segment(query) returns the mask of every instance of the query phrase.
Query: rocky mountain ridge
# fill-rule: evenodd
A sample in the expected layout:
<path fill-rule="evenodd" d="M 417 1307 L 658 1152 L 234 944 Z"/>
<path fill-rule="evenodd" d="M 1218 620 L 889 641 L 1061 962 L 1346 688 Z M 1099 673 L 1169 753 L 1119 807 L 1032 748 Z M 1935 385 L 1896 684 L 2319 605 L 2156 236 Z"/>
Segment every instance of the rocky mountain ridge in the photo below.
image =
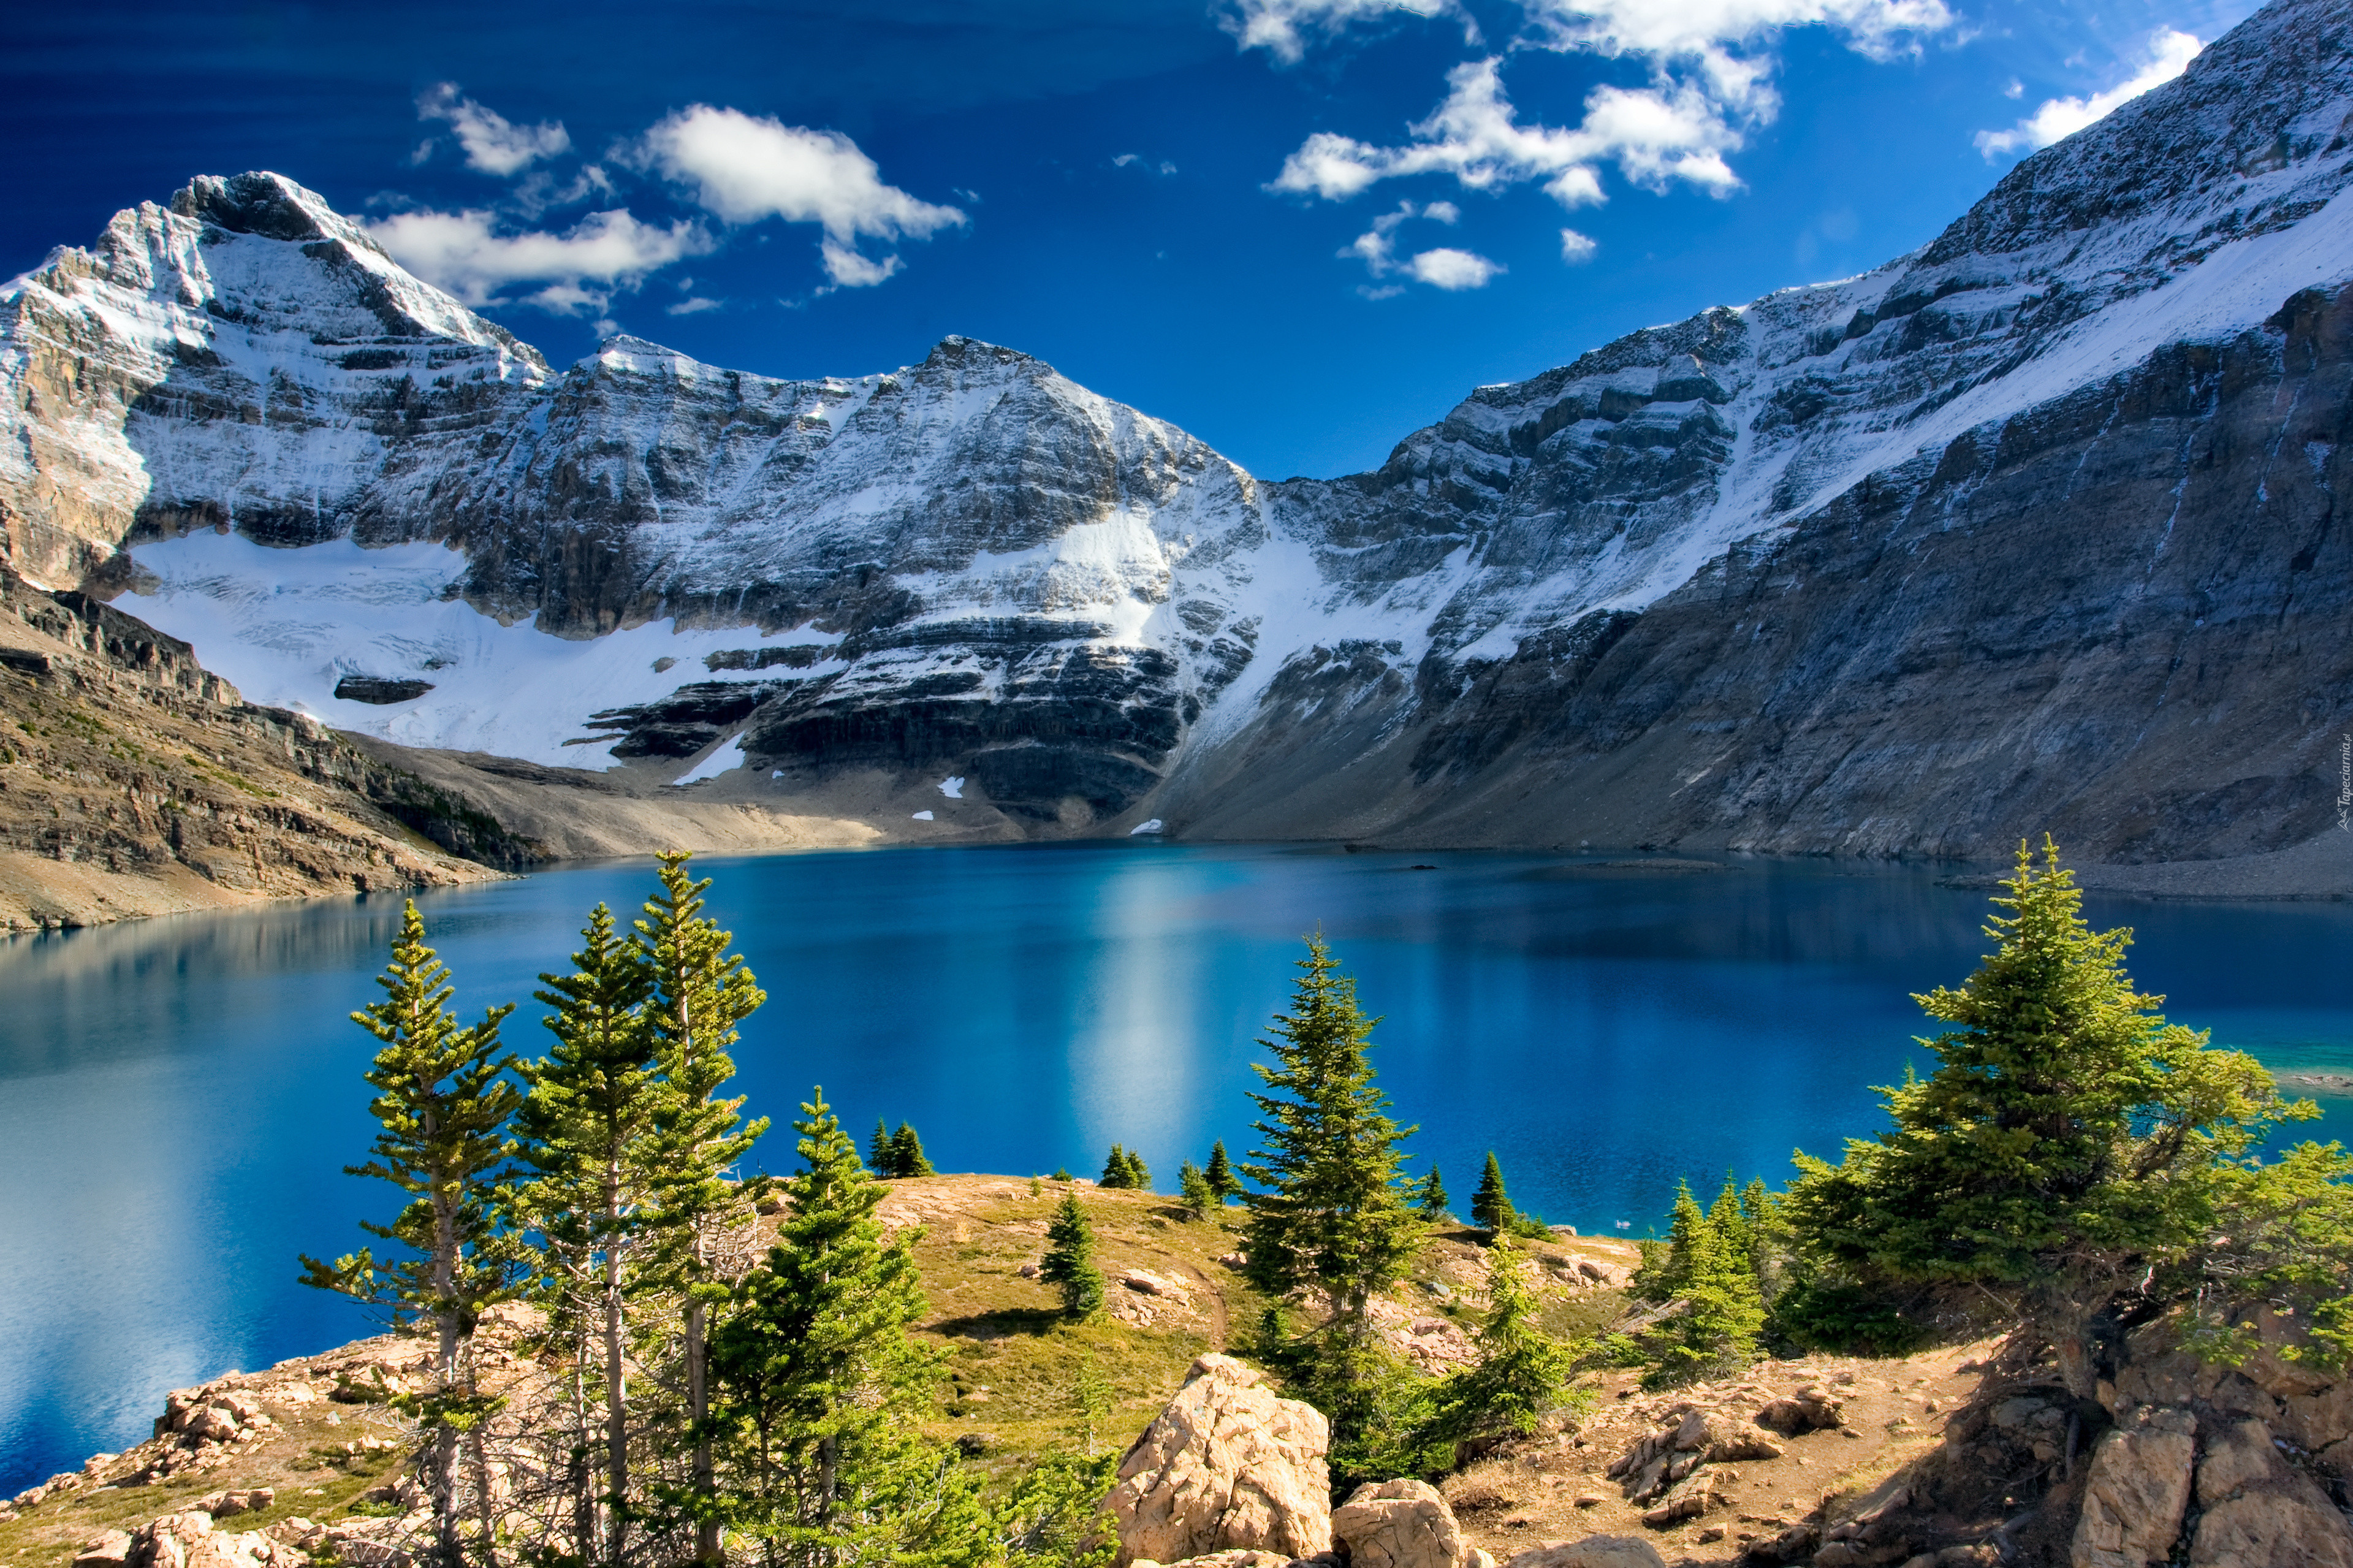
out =
<path fill-rule="evenodd" d="M 950 337 L 918 366 L 860 378 L 795 382 L 719 369 L 626 336 L 565 371 L 406 272 L 316 196 L 275 175 L 199 179 L 0 292 L 0 538 L 17 570 L 111 591 L 249 692 L 395 742 L 593 768 L 755 810 L 857 817 L 894 838 L 1165 831 L 1176 834 L 1973 855 L 2047 828 L 2085 858 L 2158 862 L 2280 851 L 2335 826 L 2335 736 L 2353 708 L 2353 558 L 2333 511 L 2345 473 L 2353 238 L 2353 18 L 2323 0 L 2280 0 L 2206 50 L 2182 77 L 2019 165 L 1940 238 L 1874 272 L 1636 333 L 1527 382 L 1480 389 L 1367 475 L 1263 483 L 1178 429 L 1090 393 L 1018 352 Z"/>
<path fill-rule="evenodd" d="M 295 713 L 246 704 L 235 689 L 199 665 L 188 646 L 79 593 L 47 594 L 0 570 L 0 932 L 7 933 L 240 904 L 256 897 L 378 891 L 482 881 L 544 857 L 541 845 L 510 832 L 462 794 L 440 789 Z"/>

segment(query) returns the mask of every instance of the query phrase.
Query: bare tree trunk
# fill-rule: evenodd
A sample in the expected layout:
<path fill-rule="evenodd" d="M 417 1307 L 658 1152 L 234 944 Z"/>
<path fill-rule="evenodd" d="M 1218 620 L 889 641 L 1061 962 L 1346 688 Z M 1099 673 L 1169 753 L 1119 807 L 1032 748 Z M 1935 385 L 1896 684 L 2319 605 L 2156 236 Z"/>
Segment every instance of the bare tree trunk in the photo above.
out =
<path fill-rule="evenodd" d="M 572 1484 L 576 1553 L 581 1563 L 594 1562 L 600 1554 L 593 1472 L 587 1458 L 592 1447 L 586 1379 L 586 1365 L 588 1350 L 587 1335 L 582 1332 L 576 1334 L 573 1375 L 574 1424 L 565 1471 Z"/>
<path fill-rule="evenodd" d="M 623 1565 L 627 1534 L 628 1502 L 627 1406 L 622 1281 L 622 1243 L 617 1233 L 620 1215 L 619 1172 L 617 1164 L 607 1164 L 605 1217 L 609 1227 L 604 1247 L 603 1336 L 606 1364 L 606 1439 L 609 1499 L 607 1559 L 617 1568 Z"/>
<path fill-rule="evenodd" d="M 690 1414 L 696 1435 L 692 1463 L 694 1489 L 705 1512 L 697 1520 L 696 1559 L 702 1563 L 714 1564 L 721 1559 L 720 1521 L 709 1512 L 716 1495 L 714 1446 L 706 1425 L 709 1413 L 707 1365 L 707 1304 L 691 1300 L 685 1315 L 685 1351 Z M 697 1254 L 702 1247 L 698 1236 Z"/>
<path fill-rule="evenodd" d="M 436 1301 L 433 1314 L 438 1336 L 436 1372 L 437 1393 L 445 1400 L 458 1390 L 461 1373 L 460 1361 L 466 1327 L 455 1304 L 457 1266 L 457 1194 L 454 1184 L 434 1173 L 429 1194 L 434 1222 L 433 1276 Z M 457 1568 L 461 1561 L 457 1489 L 458 1469 L 458 1435 L 444 1419 L 432 1430 L 428 1442 L 427 1484 L 434 1512 L 438 1552 L 447 1568 Z M 422 1117 L 421 1132 L 428 1146 L 438 1132 L 437 1118 L 429 1109 Z"/>

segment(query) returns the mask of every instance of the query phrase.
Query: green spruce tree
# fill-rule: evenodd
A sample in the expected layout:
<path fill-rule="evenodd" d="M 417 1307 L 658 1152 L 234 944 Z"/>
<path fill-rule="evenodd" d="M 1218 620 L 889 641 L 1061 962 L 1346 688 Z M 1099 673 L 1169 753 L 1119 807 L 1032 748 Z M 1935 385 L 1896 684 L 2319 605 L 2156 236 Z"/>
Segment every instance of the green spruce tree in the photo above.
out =
<path fill-rule="evenodd" d="M 1633 1292 L 1641 1298 L 1658 1304 L 1680 1298 L 1688 1287 L 1706 1223 L 1706 1214 L 1697 1202 L 1686 1180 L 1679 1180 L 1668 1239 L 1663 1245 L 1648 1240 L 1641 1243 L 1645 1260 L 1636 1273 L 1632 1284 Z"/>
<path fill-rule="evenodd" d="M 986 1522 L 943 1450 L 921 1435 L 939 1378 L 938 1359 L 911 1340 L 908 1330 L 925 1310 L 907 1230 L 885 1245 L 874 1213 L 882 1193 L 818 1091 L 795 1122 L 804 1169 L 785 1184 L 788 1215 L 763 1264 L 739 1283 L 712 1335 L 713 1426 L 723 1435 L 731 1481 L 722 1494 L 733 1530 L 761 1544 L 761 1556 L 773 1568 L 839 1568 L 869 1563 L 947 1563 L 981 1558 Z"/>
<path fill-rule="evenodd" d="M 1562 1394 L 1576 1353 L 1546 1334 L 1535 1321 L 1535 1300 L 1523 1272 L 1520 1252 L 1508 1233 L 1498 1233 L 1489 1254 L 1487 1281 L 1489 1305 L 1476 1334 L 1477 1360 L 1472 1366 L 1450 1376 L 1438 1391 L 1433 1436 L 1454 1444 L 1487 1436 L 1528 1436 Z"/>
<path fill-rule="evenodd" d="M 461 1445 L 502 1402 L 481 1393 L 472 1347 L 481 1313 L 517 1293 L 520 1245 L 506 1224 L 514 1175 L 508 1126 L 522 1095 L 504 1075 L 512 1062 L 500 1051 L 499 1028 L 512 1006 L 489 1008 L 480 1023 L 461 1026 L 447 1008 L 454 991 L 448 969 L 427 946 L 422 917 L 410 901 L 380 984 L 385 999 L 350 1015 L 380 1044 L 365 1079 L 378 1093 L 369 1107 L 380 1125 L 368 1161 L 347 1171 L 388 1181 L 404 1198 L 391 1224 L 363 1222 L 363 1229 L 406 1253 L 379 1261 L 371 1247 L 328 1263 L 305 1255 L 303 1282 L 376 1307 L 401 1330 L 429 1324 L 435 1336 L 431 1391 L 403 1402 L 423 1432 L 422 1476 L 434 1514 L 437 1554 L 446 1568 L 464 1561 Z M 475 1443 L 474 1501 L 488 1520 L 489 1478 Z M 490 1560 L 487 1531 L 477 1542 L 482 1562 Z"/>
<path fill-rule="evenodd" d="M 1351 1337 L 1362 1334 L 1364 1309 L 1373 1294 L 1401 1278 L 1419 1244 L 1419 1228 L 1407 1203 L 1399 1175 L 1400 1144 L 1414 1129 L 1394 1122 L 1367 1057 L 1368 1036 L 1379 1020 L 1365 1017 L 1356 1001 L 1354 980 L 1343 976 L 1321 935 L 1310 936 L 1290 1012 L 1274 1018 L 1271 1037 L 1258 1042 L 1278 1059 L 1275 1066 L 1253 1065 L 1271 1093 L 1252 1095 L 1263 1118 L 1252 1124 L 1266 1144 L 1242 1170 L 1263 1192 L 1247 1196 L 1246 1245 L 1249 1277 L 1260 1288 L 1278 1297 L 1302 1286 L 1326 1294 Z"/>
<path fill-rule="evenodd" d="M 1122 1145 L 1116 1142 L 1112 1145 L 1097 1185 L 1101 1190 L 1124 1190 L 1133 1185 L 1126 1152 Z"/>
<path fill-rule="evenodd" d="M 1442 1220 L 1447 1214 L 1450 1199 L 1441 1180 L 1439 1169 L 1434 1162 L 1418 1187 L 1416 1206 L 1425 1220 L 1433 1223 Z"/>
<path fill-rule="evenodd" d="M 1252 1284 L 1277 1299 L 1301 1287 L 1317 1294 L 1329 1308 L 1324 1321 L 1293 1340 L 1274 1316 L 1263 1351 L 1292 1390 L 1320 1407 L 1331 1422 L 1335 1481 L 1398 1472 L 1421 1395 L 1413 1380 L 1373 1336 L 1366 1308 L 1375 1294 L 1403 1277 L 1425 1234 L 1399 1173 L 1400 1142 L 1411 1132 L 1390 1118 L 1366 1053 L 1376 1022 L 1360 1012 L 1354 991 L 1319 935 L 1311 937 L 1289 1012 L 1277 1016 L 1262 1044 L 1277 1057 L 1275 1065 L 1254 1065 L 1269 1093 L 1252 1095 L 1262 1117 L 1252 1124 L 1263 1141 L 1241 1169 L 1258 1190 L 1244 1195 L 1246 1272 Z"/>
<path fill-rule="evenodd" d="M 1204 1172 L 1187 1159 L 1180 1166 L 1178 1185 L 1181 1203 L 1198 1218 L 1205 1216 L 1220 1202 Z"/>
<path fill-rule="evenodd" d="M 878 1118 L 873 1133 L 871 1137 L 865 1161 L 871 1172 L 878 1178 L 888 1180 L 896 1177 L 895 1146 L 892 1135 L 883 1118 Z"/>
<path fill-rule="evenodd" d="M 637 948 L 652 987 L 645 1010 L 666 1089 L 656 1116 L 657 1277 L 682 1307 L 678 1373 L 691 1444 L 690 1474 L 681 1506 L 696 1525 L 696 1560 L 715 1564 L 720 1559 L 721 1507 L 710 1425 L 708 1341 L 712 1310 L 727 1300 L 729 1282 L 718 1277 L 725 1234 L 744 1229 L 773 1184 L 762 1178 L 739 1183 L 731 1172 L 770 1125 L 765 1118 L 742 1121 L 743 1097 L 720 1097 L 735 1069 L 729 1049 L 739 1041 L 739 1028 L 766 1000 L 741 955 L 729 950 L 733 937 L 702 913 L 710 881 L 689 878 L 686 853 L 659 856 L 659 891 L 649 899 L 637 927 Z"/>
<path fill-rule="evenodd" d="M 518 1206 L 540 1241 L 542 1298 L 552 1330 L 575 1355 L 574 1411 L 583 1451 L 596 1450 L 599 1464 L 573 1478 L 575 1525 L 583 1556 L 622 1564 L 633 1551 L 632 1414 L 629 1367 L 638 1362 L 639 1328 L 646 1309 L 641 1266 L 649 1248 L 659 1175 L 654 1140 L 668 1091 L 660 1078 L 656 1037 L 646 1010 L 654 980 L 635 944 L 618 937 L 610 911 L 601 904 L 592 913 L 569 974 L 543 974 L 536 998 L 554 1010 L 543 1022 L 556 1040 L 548 1055 L 520 1069 L 530 1092 L 516 1119 L 531 1173 Z M 602 1404 L 601 1415 L 591 1416 L 590 1400 Z"/>
<path fill-rule="evenodd" d="M 1073 1191 L 1066 1191 L 1047 1230 L 1048 1245 L 1039 1272 L 1043 1282 L 1060 1290 L 1065 1313 L 1074 1319 L 1086 1319 L 1102 1306 L 1104 1280 L 1092 1261 L 1096 1245 L 1092 1228 Z"/>
<path fill-rule="evenodd" d="M 1229 1156 L 1221 1139 L 1213 1144 L 1205 1171 L 1207 1179 L 1220 1204 L 1241 1195 L 1243 1188 L 1230 1163 Z"/>
<path fill-rule="evenodd" d="M 927 1177 L 935 1174 L 934 1169 L 925 1155 L 918 1134 L 909 1122 L 902 1121 L 892 1138 L 892 1175 L 900 1178 Z"/>
<path fill-rule="evenodd" d="M 1125 1154 L 1126 1187 L 1130 1190 L 1146 1192 L 1151 1190 L 1151 1177 L 1148 1168 L 1139 1153 L 1129 1150 Z"/>
<path fill-rule="evenodd" d="M 1966 1283 L 2009 1297 L 2028 1326 L 2053 1346 L 2069 1391 L 2090 1399 L 2119 1320 L 2158 1270 L 2214 1232 L 2231 1167 L 2282 1118 L 2309 1113 L 2284 1104 L 2270 1075 L 2249 1055 L 2208 1048 L 2206 1034 L 2168 1022 L 2157 1010 L 2162 999 L 2136 992 L 2123 965 L 2129 931 L 2093 932 L 2081 916 L 2081 896 L 2047 838 L 2040 870 L 2024 843 L 1987 932 L 1996 947 L 1964 986 L 1915 998 L 1928 1015 L 1953 1027 L 1923 1044 L 1937 1060 L 1932 1075 L 1883 1091 L 1894 1128 L 1873 1140 L 1852 1142 L 1840 1167 L 1804 1158 L 1788 1211 L 1805 1247 L 1830 1262 L 1910 1281 Z"/>
<path fill-rule="evenodd" d="M 1682 1249 L 1680 1298 L 1686 1303 L 1683 1314 L 1665 1323 L 1652 1340 L 1661 1362 L 1653 1382 L 1671 1383 L 1732 1371 L 1752 1360 L 1767 1316 L 1747 1245 L 1747 1224 L 1738 1210 L 1736 1192 L 1729 1179 L 1717 1203 L 1693 1226 Z"/>
<path fill-rule="evenodd" d="M 1517 1215 L 1508 1196 L 1499 1162 L 1491 1150 L 1486 1156 L 1482 1177 L 1472 1202 L 1472 1219 L 1475 1226 L 1494 1235 L 1508 1234 L 1513 1228 Z"/>

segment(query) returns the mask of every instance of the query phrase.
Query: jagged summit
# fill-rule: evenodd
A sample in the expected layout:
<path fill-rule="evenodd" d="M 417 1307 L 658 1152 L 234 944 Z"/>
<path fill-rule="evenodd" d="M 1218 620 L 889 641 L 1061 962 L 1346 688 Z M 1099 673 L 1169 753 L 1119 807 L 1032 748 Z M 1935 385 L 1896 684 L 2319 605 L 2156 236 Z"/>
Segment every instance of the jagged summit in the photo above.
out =
<path fill-rule="evenodd" d="M 248 693 L 411 743 L 658 770 L 760 801 L 969 783 L 923 831 L 1115 831 L 1153 817 L 1177 832 L 1968 853 L 2047 827 L 2091 852 L 2157 857 L 2263 847 L 2319 831 L 2334 789 L 2323 740 L 2353 694 L 2346 531 L 2339 527 L 2353 238 L 2353 21 L 2340 4 L 2295 0 L 2262 11 L 2166 86 L 2021 164 L 1932 244 L 1868 273 L 1635 332 L 1525 381 L 1479 388 L 1367 474 L 1263 484 L 1179 429 L 1090 392 L 1018 351 L 951 335 L 910 367 L 808 381 L 730 371 L 624 334 L 565 371 L 400 269 L 311 192 L 269 174 L 201 180 L 0 292 L 0 515 L 8 561 L 40 579 L 114 585 Z M 346 689 L 424 693 L 381 707 L 332 696 Z"/>
<path fill-rule="evenodd" d="M 382 252 L 364 232 L 332 210 L 325 199 L 286 176 L 267 171 L 256 171 L 232 176 L 199 175 L 175 194 L 169 204 L 173 212 L 229 232 L 290 242 L 335 240 Z"/>

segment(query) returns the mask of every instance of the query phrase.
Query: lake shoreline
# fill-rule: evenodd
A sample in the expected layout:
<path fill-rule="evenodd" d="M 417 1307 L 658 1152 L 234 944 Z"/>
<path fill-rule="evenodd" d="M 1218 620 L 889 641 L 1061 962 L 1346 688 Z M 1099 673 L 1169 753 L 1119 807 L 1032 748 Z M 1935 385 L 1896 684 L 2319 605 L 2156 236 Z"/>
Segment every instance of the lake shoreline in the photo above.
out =
<path fill-rule="evenodd" d="M 2268 853 L 2200 861 L 2072 864 L 2079 886 L 2088 893 L 2167 903 L 2255 903 L 2342 902 L 2353 898 L 2353 833 L 2332 828 L 2301 844 Z M 259 893 L 201 890 L 214 896 L 190 898 L 185 889 L 155 884 L 153 897 L 142 895 L 153 878 L 90 863 L 53 862 L 20 855 L 8 857 L 0 874 L 30 890 L 47 874 L 77 896 L 46 900 L 48 919 L 0 930 L 0 940 L 56 930 L 86 928 L 164 916 L 362 895 L 324 888 Z M 1421 856 L 1452 854 L 1558 854 L 1561 874 L 1693 875 L 1768 863 L 1821 863 L 1874 870 L 1925 863 L 1914 857 L 1727 853 L 1703 859 L 1709 852 L 1515 844 L 1446 845 L 1314 840 L 1273 843 L 1171 838 L 1155 843 Z M 812 834 L 805 840 L 696 832 L 697 819 L 680 817 L 679 846 L 701 853 L 761 858 L 849 850 L 1015 849 L 1117 844 L 1123 838 L 1071 837 L 1016 843 L 1001 842 L 892 842 L 880 836 Z M 1997 891 L 2010 868 L 1992 860 L 1927 862 L 1955 868 L 1938 885 L 1962 891 Z M 641 854 L 606 853 L 553 857 L 530 865 L 522 874 L 653 858 L 650 850 Z M 507 880 L 512 874 L 458 861 L 482 881 Z M 420 881 L 395 891 L 422 891 L 446 883 Z"/>

